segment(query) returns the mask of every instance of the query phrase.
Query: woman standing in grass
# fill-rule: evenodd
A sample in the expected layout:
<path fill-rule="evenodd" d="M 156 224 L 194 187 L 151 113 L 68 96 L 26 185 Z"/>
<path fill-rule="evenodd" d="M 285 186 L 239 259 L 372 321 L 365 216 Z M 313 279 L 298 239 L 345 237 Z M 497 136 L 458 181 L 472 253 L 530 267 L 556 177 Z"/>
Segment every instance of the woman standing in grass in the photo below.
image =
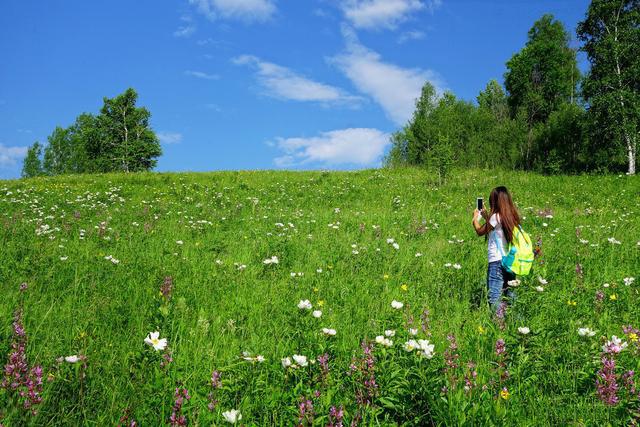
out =
<path fill-rule="evenodd" d="M 508 282 L 515 279 L 515 275 L 505 270 L 501 264 L 503 254 L 508 251 L 508 243 L 513 242 L 513 229 L 520 224 L 520 216 L 506 187 L 500 186 L 492 190 L 489 197 L 490 212 L 488 213 L 484 207 L 479 211 L 476 207 L 474 211 L 473 222 L 474 229 L 479 236 L 484 236 L 488 244 L 488 263 L 487 280 L 489 304 L 494 312 L 499 308 L 504 292 L 511 301 L 514 297 L 513 290 L 508 286 Z M 479 214 L 485 219 L 485 223 L 481 225 L 479 221 Z"/>

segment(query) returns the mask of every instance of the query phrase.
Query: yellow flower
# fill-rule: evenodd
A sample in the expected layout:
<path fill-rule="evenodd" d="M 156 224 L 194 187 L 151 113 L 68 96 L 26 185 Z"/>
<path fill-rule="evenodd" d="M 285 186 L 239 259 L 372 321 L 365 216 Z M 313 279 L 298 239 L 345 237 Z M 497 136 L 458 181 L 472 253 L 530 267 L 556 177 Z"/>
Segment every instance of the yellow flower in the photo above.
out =
<path fill-rule="evenodd" d="M 575 301 L 568 300 L 567 303 L 570 306 L 576 306 L 577 302 Z"/>
<path fill-rule="evenodd" d="M 617 300 L 617 296 L 615 293 L 609 296 L 610 300 Z"/>
<path fill-rule="evenodd" d="M 313 290 L 314 293 L 317 293 L 318 292 L 318 288 L 316 287 L 314 287 Z"/>
<path fill-rule="evenodd" d="M 388 274 L 384 274 L 383 277 L 384 280 L 389 279 L 389 275 Z"/>
<path fill-rule="evenodd" d="M 317 302 L 318 306 L 322 307 L 323 305 L 324 307 L 324 302 L 325 304 L 324 300 L 320 300 Z"/>
<path fill-rule="evenodd" d="M 508 399 L 510 395 L 510 394 L 506 387 L 501 390 L 500 395 L 502 399 L 506 400 Z"/>
<path fill-rule="evenodd" d="M 633 342 L 637 342 L 638 340 L 638 335 L 636 333 L 632 332 L 628 335 L 629 340 Z"/>
<path fill-rule="evenodd" d="M 333 269 L 333 265 L 330 264 L 326 267 L 330 270 Z"/>
<path fill-rule="evenodd" d="M 404 292 L 408 291 L 408 285 L 404 284 L 402 285 L 401 286 L 401 290 L 406 291 Z"/>
<path fill-rule="evenodd" d="M 486 331 L 480 324 L 477 329 L 478 333 L 481 335 L 485 333 Z"/>

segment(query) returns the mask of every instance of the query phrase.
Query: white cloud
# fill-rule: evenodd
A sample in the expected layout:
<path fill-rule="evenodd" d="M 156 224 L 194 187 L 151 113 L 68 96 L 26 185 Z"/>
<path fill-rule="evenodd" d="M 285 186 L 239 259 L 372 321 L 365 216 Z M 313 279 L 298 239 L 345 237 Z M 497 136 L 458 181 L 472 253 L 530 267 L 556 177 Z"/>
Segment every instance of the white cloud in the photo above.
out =
<path fill-rule="evenodd" d="M 181 26 L 172 34 L 176 37 L 181 37 L 186 38 L 190 36 L 195 32 L 196 28 L 196 27 L 192 25 L 188 25 L 186 26 Z"/>
<path fill-rule="evenodd" d="M 209 74 L 204 72 L 188 70 L 184 72 L 185 75 L 202 79 L 211 80 L 217 80 L 221 77 L 215 74 Z"/>
<path fill-rule="evenodd" d="M 196 31 L 197 27 L 193 24 L 191 16 L 182 16 L 180 19 L 184 24 L 179 27 L 173 34 L 176 37 L 180 37 L 185 38 L 189 37 Z"/>
<path fill-rule="evenodd" d="M 239 19 L 247 22 L 258 21 L 265 21 L 272 17 L 276 10 L 275 4 L 273 0 L 189 0 L 189 3 L 196 6 L 197 10 L 211 20 L 219 18 L 232 19 Z"/>
<path fill-rule="evenodd" d="M 415 108 L 415 101 L 419 98 L 423 85 L 428 81 L 434 85 L 437 93 L 441 94 L 444 90 L 444 84 L 438 74 L 434 71 L 415 68 L 403 68 L 396 65 L 384 62 L 379 54 L 361 45 L 353 30 L 345 26 L 343 32 L 347 45 L 346 52 L 331 59 L 353 83 L 359 91 L 370 96 L 381 105 L 390 119 L 398 125 L 404 125 L 412 114 Z"/>
<path fill-rule="evenodd" d="M 403 32 L 398 38 L 397 40 L 399 44 L 402 44 L 408 41 L 415 40 L 420 40 L 425 38 L 425 33 L 421 31 L 417 30 L 413 30 L 411 31 Z"/>
<path fill-rule="evenodd" d="M 342 9 L 346 17 L 356 28 L 369 29 L 394 29 L 402 22 L 408 19 L 411 14 L 426 8 L 427 6 L 424 1 L 418 0 L 342 0 Z M 433 2 L 426 2 L 430 4 Z"/>
<path fill-rule="evenodd" d="M 0 167 L 8 167 L 15 166 L 19 160 L 22 160 L 26 155 L 29 147 L 11 146 L 6 146 L 0 142 Z"/>
<path fill-rule="evenodd" d="M 177 144 L 181 142 L 182 142 L 183 136 L 181 133 L 173 132 L 157 132 L 157 136 L 161 143 L 166 144 Z"/>
<path fill-rule="evenodd" d="M 362 99 L 343 92 L 341 89 L 325 84 L 317 82 L 300 75 L 285 67 L 261 60 L 254 56 L 248 55 L 244 55 L 233 59 L 233 62 L 237 65 L 245 65 L 250 66 L 256 69 L 257 78 L 261 85 L 266 89 L 267 95 L 281 99 L 300 101 L 311 101 L 327 103 L 357 103 Z"/>
<path fill-rule="evenodd" d="M 311 163 L 318 163 L 324 166 L 333 166 L 341 164 L 349 164 L 361 166 L 374 166 L 379 163 L 385 148 L 389 143 L 389 135 L 377 129 L 367 128 L 349 128 L 321 133 L 319 136 L 307 138 L 300 137 L 292 138 L 277 138 L 272 144 L 282 151 L 283 155 L 274 159 L 275 164 L 279 167 L 293 167 Z"/>

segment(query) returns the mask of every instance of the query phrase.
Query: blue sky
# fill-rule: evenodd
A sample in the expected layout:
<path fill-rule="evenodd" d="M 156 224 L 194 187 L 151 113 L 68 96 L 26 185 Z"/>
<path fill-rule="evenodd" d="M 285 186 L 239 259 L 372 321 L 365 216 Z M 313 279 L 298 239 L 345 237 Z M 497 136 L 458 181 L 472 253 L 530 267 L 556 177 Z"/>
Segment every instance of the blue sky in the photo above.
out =
<path fill-rule="evenodd" d="M 161 139 L 164 152 L 156 169 L 162 171 L 202 171 L 226 169 L 348 169 L 378 166 L 388 147 L 388 135 L 408 120 L 422 84 L 428 79 L 441 90 L 449 90 L 471 101 L 492 77 L 502 81 L 506 61 L 525 44 L 528 29 L 543 13 L 553 13 L 572 33 L 588 8 L 588 0 L 156 0 L 94 2 L 85 0 L 5 1 L 0 8 L 0 178 L 18 178 L 26 148 L 36 140 L 44 142 L 56 125 L 69 126 L 80 112 L 98 112 L 104 96 L 113 97 L 131 86 L 139 92 L 139 103 L 152 112 L 152 126 Z M 579 55 L 581 70 L 588 68 L 583 55 Z"/>

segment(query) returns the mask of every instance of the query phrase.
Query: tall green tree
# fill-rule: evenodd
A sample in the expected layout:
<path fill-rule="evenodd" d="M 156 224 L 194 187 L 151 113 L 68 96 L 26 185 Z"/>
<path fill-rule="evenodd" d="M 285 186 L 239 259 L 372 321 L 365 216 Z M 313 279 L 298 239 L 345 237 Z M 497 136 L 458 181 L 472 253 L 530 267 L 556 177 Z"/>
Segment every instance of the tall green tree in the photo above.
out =
<path fill-rule="evenodd" d="M 44 150 L 43 169 L 44 173 L 48 175 L 55 175 L 64 174 L 72 172 L 71 161 L 74 155 L 71 139 L 71 130 L 67 128 L 63 128 L 58 126 L 47 139 L 47 145 Z"/>
<path fill-rule="evenodd" d="M 509 118 L 509 109 L 507 97 L 504 90 L 498 81 L 493 78 L 486 86 L 484 90 L 479 93 L 477 100 L 479 107 L 485 109 L 493 115 L 498 122 L 503 122 Z"/>
<path fill-rule="evenodd" d="M 560 21 L 554 19 L 553 15 L 547 14 L 534 23 L 528 34 L 528 40 L 524 48 L 513 56 L 506 64 L 505 87 L 508 93 L 508 102 L 512 117 L 525 116 L 529 130 L 526 149 L 524 154 L 526 167 L 530 166 L 530 159 L 537 125 L 546 121 L 553 111 L 557 110 L 564 103 L 573 103 L 576 98 L 576 88 L 581 75 L 577 67 L 576 52 L 570 46 L 570 36 Z"/>
<path fill-rule="evenodd" d="M 32 146 L 29 147 L 28 151 L 23 163 L 22 176 L 26 178 L 32 177 L 39 176 L 43 174 L 41 158 L 42 152 L 42 147 L 39 142 L 35 142 Z"/>
<path fill-rule="evenodd" d="M 637 150 L 640 128 L 640 0 L 592 0 L 584 21 L 578 24 L 577 35 L 583 43 L 582 50 L 586 53 L 591 66 L 583 84 L 583 96 L 588 104 L 589 131 L 595 167 L 620 167 L 626 163 L 628 174 L 636 174 Z"/>
<path fill-rule="evenodd" d="M 104 97 L 104 104 L 98 118 L 98 126 L 100 130 L 99 162 L 102 166 L 107 163 L 110 170 L 119 170 L 125 172 L 143 171 L 152 169 L 157 163 L 157 158 L 161 155 L 162 151 L 157 137 L 149 126 L 150 113 L 145 107 L 136 107 L 138 95 L 134 89 L 130 88 L 123 93 L 111 99 Z"/>
<path fill-rule="evenodd" d="M 511 120 L 510 116 L 507 96 L 502 86 L 494 79 L 487 84 L 484 90 L 479 93 L 477 97 L 478 108 L 475 112 L 477 126 L 477 130 L 471 139 L 471 147 L 475 147 L 476 158 L 480 160 L 480 166 L 489 167 L 499 165 L 509 168 L 518 166 L 521 158 L 520 152 L 526 141 L 526 129 L 522 131 L 523 127 L 519 117 Z"/>
<path fill-rule="evenodd" d="M 104 104 L 99 115 L 84 113 L 78 116 L 73 124 L 67 128 L 57 127 L 48 138 L 48 142 L 44 149 L 40 146 L 26 159 L 22 169 L 34 171 L 36 157 L 39 161 L 43 150 L 40 172 L 49 175 L 92 172 L 106 172 L 119 171 L 128 172 L 150 170 L 157 164 L 157 158 L 162 154 L 158 139 L 149 124 L 150 114 L 146 108 L 136 107 L 137 95 L 134 89 L 129 89 L 122 94 L 112 99 L 104 98 Z"/>

